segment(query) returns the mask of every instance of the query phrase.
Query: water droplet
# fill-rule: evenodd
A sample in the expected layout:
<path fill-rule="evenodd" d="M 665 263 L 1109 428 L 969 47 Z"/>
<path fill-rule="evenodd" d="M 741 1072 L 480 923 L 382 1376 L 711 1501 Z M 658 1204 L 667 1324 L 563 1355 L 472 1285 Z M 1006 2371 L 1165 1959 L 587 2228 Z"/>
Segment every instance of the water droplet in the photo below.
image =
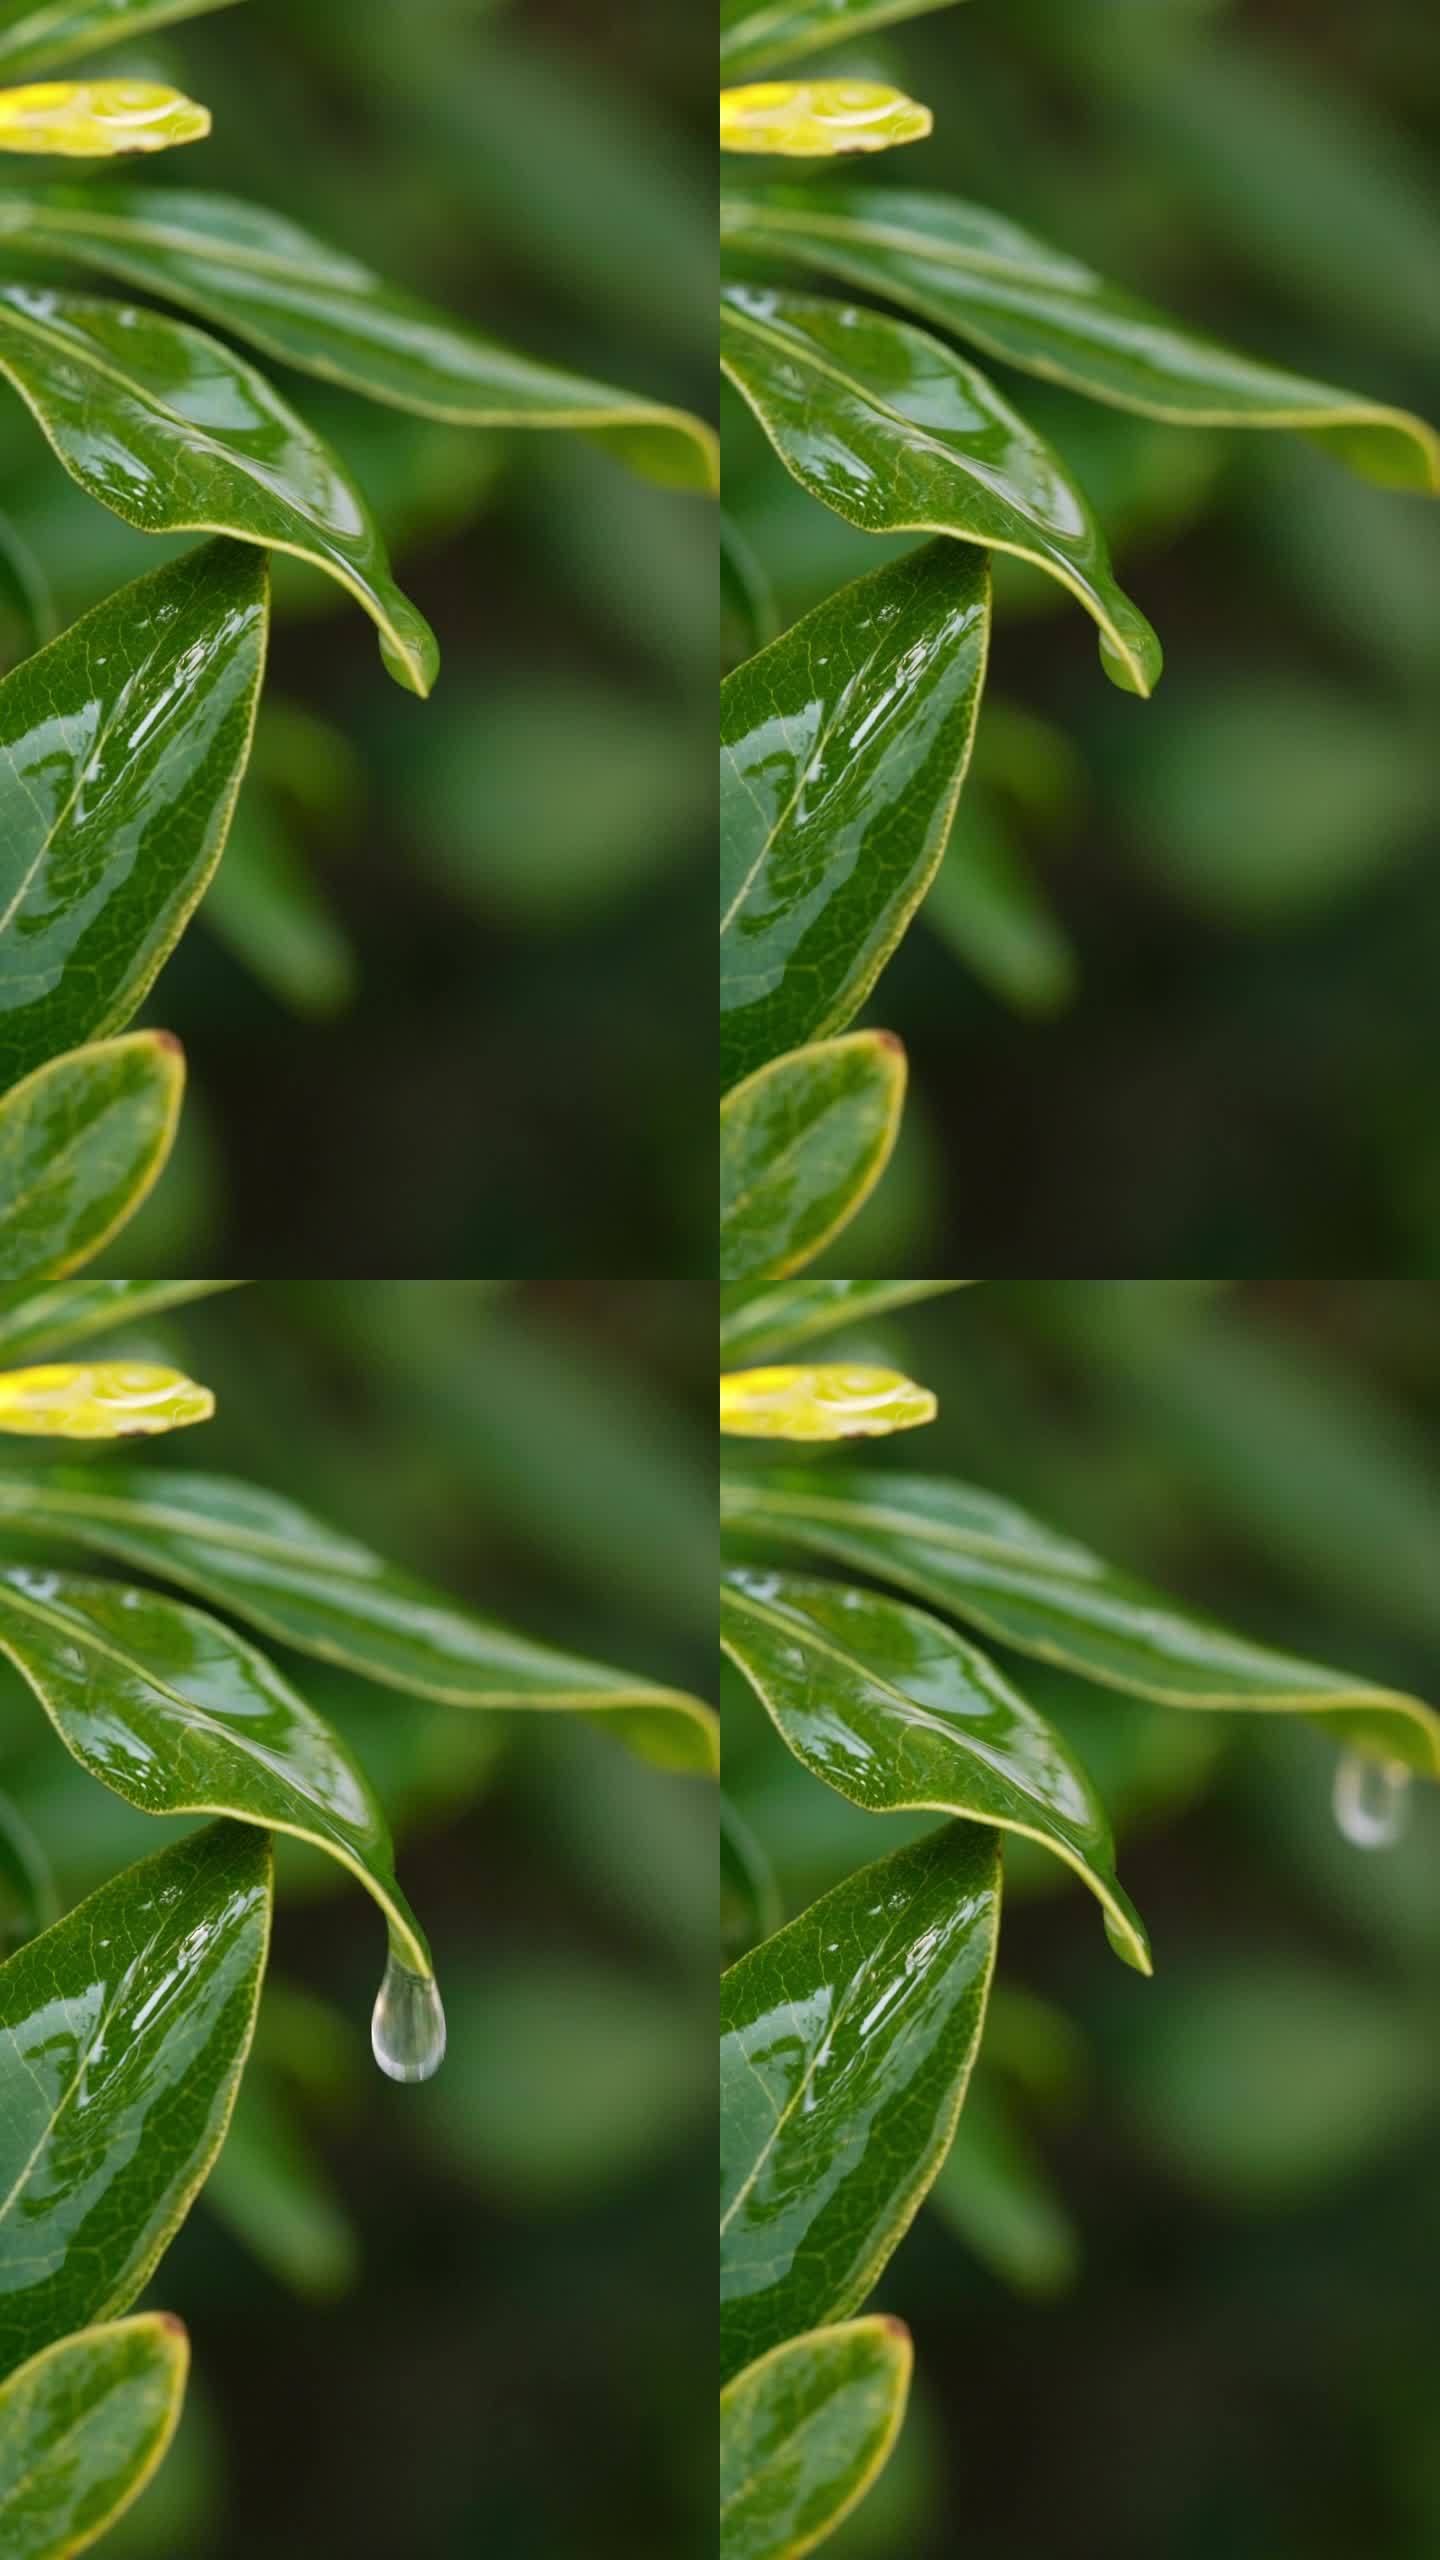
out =
<path fill-rule="evenodd" d="M 372 2023 L 372 2046 L 379 2068 L 391 2079 L 405 2084 L 428 2080 L 438 2071 L 446 2050 L 446 2021 L 436 1982 L 404 1966 L 392 1952 L 374 2009 Z"/>
<path fill-rule="evenodd" d="M 1375 1849 L 1391 1846 L 1401 1836 L 1409 1810 L 1410 1771 L 1397 1761 L 1381 1761 L 1362 1751 L 1348 1750 L 1338 1761 L 1334 1778 L 1333 1809 L 1338 1829 L 1353 1846 Z"/>

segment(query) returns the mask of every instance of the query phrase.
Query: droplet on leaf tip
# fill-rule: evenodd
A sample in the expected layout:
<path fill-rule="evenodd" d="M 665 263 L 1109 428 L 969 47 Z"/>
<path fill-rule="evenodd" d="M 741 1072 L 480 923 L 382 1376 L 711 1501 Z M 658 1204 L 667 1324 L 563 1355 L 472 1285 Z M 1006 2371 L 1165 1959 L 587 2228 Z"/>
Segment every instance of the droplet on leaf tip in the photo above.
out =
<path fill-rule="evenodd" d="M 446 2020 L 436 1981 L 414 1972 L 391 1953 L 372 2016 L 372 2049 L 381 2072 L 398 2083 L 425 2082 L 438 2071 L 446 2051 Z"/>
<path fill-rule="evenodd" d="M 1380 1760 L 1360 1750 L 1347 1750 L 1339 1759 L 1335 1772 L 1332 1801 L 1335 1821 L 1344 1838 L 1356 1847 L 1374 1849 L 1392 1846 L 1402 1833 L 1409 1810 L 1410 1771 L 1402 1762 Z"/>

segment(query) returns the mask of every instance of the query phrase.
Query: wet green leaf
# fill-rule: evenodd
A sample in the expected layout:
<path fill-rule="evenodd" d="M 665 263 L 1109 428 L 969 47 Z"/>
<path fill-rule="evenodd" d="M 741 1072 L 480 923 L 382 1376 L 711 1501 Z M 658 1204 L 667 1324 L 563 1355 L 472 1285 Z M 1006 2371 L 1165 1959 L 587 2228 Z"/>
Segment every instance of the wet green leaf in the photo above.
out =
<path fill-rule="evenodd" d="M 0 1967 L 0 2362 L 6 2369 L 77 2327 L 125 2308 L 143 2288 L 190 2207 L 224 2138 L 253 2029 L 268 1946 L 273 1886 L 269 1837 L 236 1824 L 220 1822 L 127 1870 Z"/>
<path fill-rule="evenodd" d="M 134 1013 L 175 945 L 218 864 L 249 753 L 265 655 L 269 594 L 265 556 L 242 543 L 209 543 L 114 594 L 0 682 L 0 1080 L 13 1079 L 66 1049 L 122 1027 Z"/>
<path fill-rule="evenodd" d="M 86 492 L 130 524 L 147 533 L 210 532 L 293 554 L 337 580 L 361 603 L 376 625 L 386 666 L 399 683 L 423 696 L 438 670 L 438 651 L 430 628 L 393 583 L 382 538 L 362 494 L 331 449 L 288 407 L 264 376 L 203 332 L 149 310 L 19 285 L 0 288 L 0 369 L 30 407 L 62 465 Z"/>
<path fill-rule="evenodd" d="M 923 2200 L 953 2134 L 983 2022 L 998 1927 L 1000 1892 L 999 1842 L 995 1832 L 956 1822 L 851 1876 L 721 1978 L 721 2379 L 803 2330 L 846 2314 L 863 2301 Z"/>
<path fill-rule="evenodd" d="M 1017 555 L 1061 581 L 1089 611 L 1100 630 L 1102 664 L 1120 687 L 1148 696 L 1161 672 L 1161 649 L 1153 631 L 1115 582 L 1104 537 L 1083 494 L 1059 458 L 976 369 L 919 328 L 855 306 L 735 283 L 725 289 L 722 307 L 722 363 L 762 425 L 781 460 L 801 486 L 863 532 L 929 532 Z"/>
<path fill-rule="evenodd" d="M 1124 1960 L 1147 1974 L 1152 1969 L 1144 1926 L 1116 1879 L 1110 1826 L 1089 1778 L 1058 1731 L 1017 1692 L 984 1655 L 931 1615 L 873 1592 L 750 1567 L 730 1567 L 721 1578 L 722 1645 L 756 1691 L 795 1757 L 848 1800 L 871 1812 L 936 1811 L 1012 1830 L 1052 1851 L 1079 1874 L 1100 1902 L 1110 1943 Z"/>
<path fill-rule="evenodd" d="M 936 1400 L 931 1391 L 897 1372 L 874 1365 L 828 1365 L 759 1367 L 721 1375 L 720 1384 L 720 1427 L 723 1434 L 775 1440 L 824 1441 L 879 1436 L 927 1424 L 935 1418 Z"/>
<path fill-rule="evenodd" d="M 714 431 L 684 411 L 562 372 L 490 340 L 383 280 L 283 216 L 222 196 L 169 188 L 76 185 L 8 191 L 0 202 L 0 228 L 42 254 L 70 259 L 187 307 L 283 361 L 379 401 L 434 419 L 477 428 L 561 428 L 583 433 L 645 476 L 673 487 L 713 490 L 719 482 Z"/>
<path fill-rule="evenodd" d="M 165 1033 L 140 1033 L 84 1048 L 50 1062 L 0 1098 L 0 1294 L 13 1295 L 64 1274 L 93 1257 L 127 1222 L 152 1188 L 171 1151 L 183 1090 L 185 1065 L 178 1044 Z"/>
<path fill-rule="evenodd" d="M 949 0 L 721 0 L 720 58 L 722 73 L 730 78 L 791 60 L 798 56 L 845 43 L 889 25 L 949 5 Z"/>
<path fill-rule="evenodd" d="M 205 138 L 211 130 L 210 111 L 167 86 L 133 81 L 108 80 L 91 82 L 50 82 L 0 90 L 0 152 L 91 158 L 159 151 Z"/>
<path fill-rule="evenodd" d="M 188 2370 L 188 2342 L 182 2325 L 168 2313 L 153 2313 L 87 2329 L 50 2347 L 21 2368 L 0 2389 L 0 2542 L 9 2560 L 69 2560 L 104 2534 L 147 2485 L 169 2448 L 180 2413 Z"/>
<path fill-rule="evenodd" d="M 913 2360 L 909 2333 L 897 2319 L 876 2315 L 793 2337 L 741 2372 L 720 2396 L 721 2560 L 793 2560 L 817 2547 L 863 2497 L 888 2458 L 903 2421 Z"/>
<path fill-rule="evenodd" d="M 233 4 L 233 0 L 0 0 L 0 77 L 13 78 L 22 73 L 51 69 L 88 53 L 128 43 L 162 27 Z"/>
<path fill-rule="evenodd" d="M 722 1101 L 720 1116 L 720 1268 L 723 1281 L 779 1276 L 812 1259 L 843 1229 L 868 1196 L 889 1160 L 898 1131 L 906 1080 L 904 1049 L 887 1033 L 859 1033 L 793 1050 L 744 1078 Z"/>
<path fill-rule="evenodd" d="M 722 1079 L 728 1084 L 786 1050 L 842 1027 L 857 1011 L 893 952 L 940 865 L 973 746 L 991 627 L 987 560 L 951 541 L 937 541 L 836 593 L 727 679 L 721 691 L 721 931 Z"/>
<path fill-rule="evenodd" d="M 786 257 L 902 304 L 926 321 L 970 339 L 995 357 L 1105 401 L 1156 418 L 1198 426 L 1287 428 L 1305 432 L 1367 476 L 1388 485 L 1440 489 L 1440 435 L 1411 413 L 1256 362 L 1188 329 L 982 205 L 918 192 L 844 185 L 727 191 L 721 229 L 739 246 Z"/>
<path fill-rule="evenodd" d="M 720 98 L 720 146 L 722 151 L 816 158 L 875 152 L 927 137 L 934 126 L 930 110 L 888 85 L 844 79 L 822 79 L 810 81 L 760 82 L 722 90 Z"/>
<path fill-rule="evenodd" d="M 108 1466 L 101 1471 L 61 1468 L 27 1480 L 0 1479 L 0 1516 L 42 1517 L 47 1532 L 103 1552 L 220 1603 L 279 1641 L 376 1681 L 457 1707 L 576 1709 L 665 1768 L 711 1772 L 718 1762 L 714 1712 L 684 1693 L 540 1646 L 465 1608 L 279 1494 L 232 1479 L 170 1470 Z M 178 1609 L 171 1614 L 207 1628 L 212 1622 Z"/>
<path fill-rule="evenodd" d="M 878 1315 L 974 1284 L 961 1280 L 876 1280 L 814 1279 L 758 1290 L 738 1287 L 722 1291 L 720 1349 L 728 1358 L 758 1359 L 846 1326 L 865 1324 Z"/>
<path fill-rule="evenodd" d="M 1083 1676 L 1173 1706 L 1305 1712 L 1357 1747 L 1440 1777 L 1440 1713 L 1417 1698 L 1250 1643 L 1167 1599 L 995 1494 L 948 1480 L 837 1468 L 818 1474 L 732 1475 L 722 1490 L 722 1504 L 735 1520 L 867 1574 L 894 1582 L 997 1639 Z"/>
<path fill-rule="evenodd" d="M 0 1795 L 0 1959 L 52 1924 L 58 1913 L 56 1890 L 44 1852 L 16 1808 L 7 1797 Z"/>
<path fill-rule="evenodd" d="M 72 1282 L 36 1292 L 8 1306 L 0 1305 L 0 1364 L 68 1348 L 99 1333 L 146 1321 L 168 1309 L 244 1285 L 235 1281 L 175 1280 L 138 1281 L 93 1280 Z"/>
<path fill-rule="evenodd" d="M 92 1364 L 54 1364 L 0 1371 L 0 1432 L 40 1437 L 103 1440 L 162 1433 L 209 1420 L 215 1411 L 213 1394 L 175 1370 L 154 1364 L 109 1362 Z"/>
<path fill-rule="evenodd" d="M 73 1757 L 112 1791 L 147 1814 L 222 1814 L 304 1839 L 336 1859 L 363 1883 L 386 1916 L 394 1953 L 413 1975 L 432 1975 L 427 1943 L 395 1879 L 392 1844 L 384 1815 L 363 1773 L 336 1732 L 306 1705 L 268 1660 L 217 1620 L 149 1591 L 11 1566 L 0 1570 L 0 1647 L 34 1690 Z"/>

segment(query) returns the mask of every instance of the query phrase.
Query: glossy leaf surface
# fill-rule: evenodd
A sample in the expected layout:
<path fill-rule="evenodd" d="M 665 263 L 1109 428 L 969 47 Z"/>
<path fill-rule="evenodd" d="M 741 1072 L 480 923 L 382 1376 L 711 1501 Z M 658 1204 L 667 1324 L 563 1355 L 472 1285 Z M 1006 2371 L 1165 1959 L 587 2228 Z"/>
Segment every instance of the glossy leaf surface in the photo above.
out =
<path fill-rule="evenodd" d="M 684 411 L 554 369 L 489 339 L 381 280 L 362 264 L 280 215 L 220 195 L 170 188 L 74 185 L 8 191 L 0 205 L 0 224 L 31 249 L 79 262 L 190 308 L 278 359 L 374 399 L 432 418 L 475 428 L 559 428 L 583 432 L 647 477 L 674 487 L 713 490 L 719 482 L 713 430 Z"/>
<path fill-rule="evenodd" d="M 175 1370 L 154 1364 L 114 1363 L 56 1364 L 0 1371 L 0 1432 L 33 1436 L 101 1440 L 164 1433 L 210 1419 L 214 1411 L 213 1393 Z"/>
<path fill-rule="evenodd" d="M 941 862 L 973 745 L 988 650 L 991 586 L 986 559 L 950 541 L 938 541 L 839 591 L 728 678 L 722 688 L 720 933 L 722 1074 L 727 1084 L 786 1050 L 843 1026 L 858 1010 L 898 943 Z"/>
<path fill-rule="evenodd" d="M 210 111 L 172 89 L 153 83 L 109 80 L 85 83 L 51 82 L 0 90 L 0 152 L 95 158 L 154 152 L 203 139 L 211 131 Z"/>
<path fill-rule="evenodd" d="M 971 340 L 994 356 L 1098 399 L 1157 418 L 1200 426 L 1288 428 L 1307 433 L 1367 476 L 1390 485 L 1440 489 L 1440 438 L 1424 421 L 1384 404 L 1262 364 L 1187 329 L 982 205 L 914 191 L 843 186 L 818 189 L 796 186 L 728 192 L 721 227 L 738 245 L 795 260 L 906 306 L 925 321 Z"/>
<path fill-rule="evenodd" d="M 813 158 L 877 152 L 926 137 L 934 127 L 931 111 L 892 87 L 872 82 L 829 79 L 799 82 L 763 82 L 722 90 L 720 100 L 720 144 L 722 151 Z"/>
<path fill-rule="evenodd" d="M 980 373 L 938 340 L 910 325 L 852 305 L 738 284 L 727 287 L 722 306 L 722 362 L 795 480 L 862 532 L 929 532 L 1015 554 L 1060 580 L 1088 610 L 1100 630 L 1102 663 L 1121 688 L 1148 695 L 1163 664 L 1157 637 L 1114 580 L 1103 534 L 1083 494 L 1058 457 Z"/>
<path fill-rule="evenodd" d="M 722 1580 L 722 1644 L 767 1708 L 782 1737 L 801 1763 L 852 1802 L 872 1812 L 933 1810 L 1016 1831 L 1054 1852 L 1084 1880 L 1100 1903 L 1111 1943 L 1126 1962 L 1147 1973 L 1151 1963 L 1143 1924 L 1116 1880 L 1110 1827 L 1093 1786 L 1061 1735 L 1012 1688 L 987 1657 L 930 1614 L 864 1589 L 736 1566 Z"/>
<path fill-rule="evenodd" d="M 737 2375 L 720 2397 L 721 2523 L 720 2560 L 793 2560 L 815 2548 L 859 2502 L 884 2466 L 903 2422 L 913 2360 L 909 2332 L 894 2318 L 871 2317 L 808 2332 L 787 2341 Z"/>
<path fill-rule="evenodd" d="M 182 2324 L 166 2313 L 154 2313 L 86 2329 L 61 2341 L 24 2365 L 0 2389 L 0 2545 L 9 2560 L 68 2560 L 102 2536 L 143 2490 L 167 2452 L 180 2414 L 188 2370 L 188 2342 Z"/>
<path fill-rule="evenodd" d="M 144 1321 L 175 1307 L 242 1285 L 232 1281 L 170 1280 L 143 1281 L 93 1280 L 72 1282 L 36 1292 L 12 1304 L 0 1306 L 0 1363 L 68 1348 L 105 1331 Z"/>
<path fill-rule="evenodd" d="M 848 2313 L 863 2301 L 920 2204 L 952 2137 L 982 2027 L 998 1927 L 1001 1871 L 996 1833 L 952 1823 L 850 1877 L 721 1977 L 721 2364 L 723 2380 L 796 2333 Z"/>
<path fill-rule="evenodd" d="M 586 1712 L 645 1756 L 669 1768 L 712 1771 L 717 1761 L 715 1717 L 700 1701 L 650 1682 L 537 1645 L 458 1604 L 280 1495 L 227 1478 L 145 1467 L 106 1466 L 103 1470 L 55 1469 L 33 1479 L 0 1478 L 0 1516 L 42 1517 L 47 1532 L 82 1543 L 221 1604 L 275 1639 L 376 1681 L 458 1707 L 575 1709 Z"/>
<path fill-rule="evenodd" d="M 148 1591 L 12 1566 L 0 1570 L 0 1646 L 39 1698 L 66 1747 L 90 1774 L 148 1815 L 220 1813 L 307 1840 L 339 1861 L 367 1887 L 387 1918 L 393 1950 L 415 1975 L 431 1976 L 428 1946 L 395 1880 L 391 1839 L 381 1808 L 345 1744 L 260 1654 L 212 1617 Z"/>
<path fill-rule="evenodd" d="M 829 1365 L 757 1367 L 723 1375 L 720 1381 L 720 1427 L 723 1434 L 778 1440 L 828 1441 L 885 1435 L 930 1423 L 937 1409 L 934 1393 L 900 1373 L 873 1365 Z"/>
<path fill-rule="evenodd" d="M 0 1958 L 8 1957 L 15 1949 L 47 1928 L 59 1914 L 55 1888 L 43 1850 L 10 1799 L 0 1794 Z"/>
<path fill-rule="evenodd" d="M 876 1280 L 817 1279 L 792 1280 L 774 1288 L 722 1290 L 720 1344 L 722 1354 L 731 1358 L 758 1359 L 849 1325 L 864 1325 L 877 1316 L 972 1284 L 959 1280 Z"/>
<path fill-rule="evenodd" d="M 0 77 L 14 78 L 25 72 L 47 70 L 93 52 L 133 41 L 162 27 L 233 4 L 233 0 L 0 0 Z"/>
<path fill-rule="evenodd" d="M 111 596 L 0 682 L 0 1078 L 15 1078 L 67 1048 L 124 1026 L 140 1004 L 216 869 L 248 757 L 264 663 L 269 581 L 264 555 L 241 543 L 215 542 L 201 547 Z"/>
<path fill-rule="evenodd" d="M 0 369 L 30 407 L 62 465 L 87 493 L 139 530 L 150 533 L 208 531 L 296 555 L 337 580 L 360 602 L 377 626 L 385 663 L 398 683 L 427 694 L 438 669 L 438 648 L 427 624 L 394 584 L 382 538 L 363 496 L 336 456 L 283 401 L 264 376 L 203 332 L 148 310 L 13 284 L 0 289 Z"/>
<path fill-rule="evenodd" d="M 950 4 L 948 0 L 720 0 L 720 57 L 722 72 L 732 78 L 870 34 L 876 30 Z"/>
<path fill-rule="evenodd" d="M 722 1101 L 720 1116 L 720 1267 L 722 1280 L 759 1279 L 787 1273 L 816 1256 L 853 1217 L 885 1169 L 898 1133 L 906 1080 L 904 1051 L 889 1033 L 859 1033 L 793 1050 L 745 1078 Z"/>
<path fill-rule="evenodd" d="M 1341 1739 L 1440 1777 L 1440 1713 L 1415 1698 L 1251 1643 L 1157 1593 L 1014 1505 L 981 1489 L 941 1479 L 839 1468 L 820 1475 L 798 1470 L 730 1478 L 721 1500 L 731 1517 L 840 1563 L 901 1585 L 997 1639 L 1086 1677 L 1173 1706 L 1309 1712 Z"/>
<path fill-rule="evenodd" d="M 124 2308 L 140 2292 L 179 2227 L 223 2140 L 253 2030 L 267 1951 L 273 1891 L 270 1842 L 265 1835 L 228 1822 L 211 1826 L 117 1876 L 0 1968 L 0 2361 L 7 2368 L 84 2323 Z"/>
<path fill-rule="evenodd" d="M 183 1091 L 185 1065 L 178 1044 L 164 1033 L 141 1033 L 81 1049 L 40 1068 L 0 1099 L 0 1294 L 18 1293 L 62 1275 L 91 1258 L 125 1224 L 147 1195 L 170 1154 Z"/>

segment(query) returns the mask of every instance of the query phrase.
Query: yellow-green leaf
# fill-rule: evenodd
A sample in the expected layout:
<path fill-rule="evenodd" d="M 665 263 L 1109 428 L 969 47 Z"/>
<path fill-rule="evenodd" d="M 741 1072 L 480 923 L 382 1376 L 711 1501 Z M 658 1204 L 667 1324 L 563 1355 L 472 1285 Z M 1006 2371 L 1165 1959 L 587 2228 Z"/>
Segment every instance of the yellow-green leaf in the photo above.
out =
<path fill-rule="evenodd" d="M 8 2560 L 69 2560 L 97 2540 L 144 2489 L 168 2449 L 183 2401 L 188 2365 L 188 2341 L 181 2323 L 163 2312 L 85 2329 L 52 2345 L 15 2371 L 0 2391 L 0 2537 Z"/>
<path fill-rule="evenodd" d="M 112 1362 L 93 1364 L 47 1364 L 0 1373 L 0 1432 L 77 1439 L 112 1439 L 162 1433 L 210 1419 L 214 1411 L 213 1393 L 175 1370 L 153 1364 Z"/>
<path fill-rule="evenodd" d="M 767 1366 L 728 1374 L 720 1380 L 720 1426 L 723 1433 L 739 1436 L 789 1440 L 822 1441 L 889 1434 L 933 1421 L 937 1408 L 934 1393 L 895 1371 L 870 1365 Z"/>
<path fill-rule="evenodd" d="M 933 127 L 932 111 L 885 84 L 832 79 L 798 82 L 776 81 L 753 83 L 720 92 L 720 140 L 722 151 L 814 158 L 876 152 L 926 137 Z"/>
<path fill-rule="evenodd" d="M 205 138 L 211 130 L 211 111 L 168 86 L 132 81 L 112 80 L 89 82 L 45 82 L 0 91 L 0 151 L 91 158 L 155 152 Z"/>

